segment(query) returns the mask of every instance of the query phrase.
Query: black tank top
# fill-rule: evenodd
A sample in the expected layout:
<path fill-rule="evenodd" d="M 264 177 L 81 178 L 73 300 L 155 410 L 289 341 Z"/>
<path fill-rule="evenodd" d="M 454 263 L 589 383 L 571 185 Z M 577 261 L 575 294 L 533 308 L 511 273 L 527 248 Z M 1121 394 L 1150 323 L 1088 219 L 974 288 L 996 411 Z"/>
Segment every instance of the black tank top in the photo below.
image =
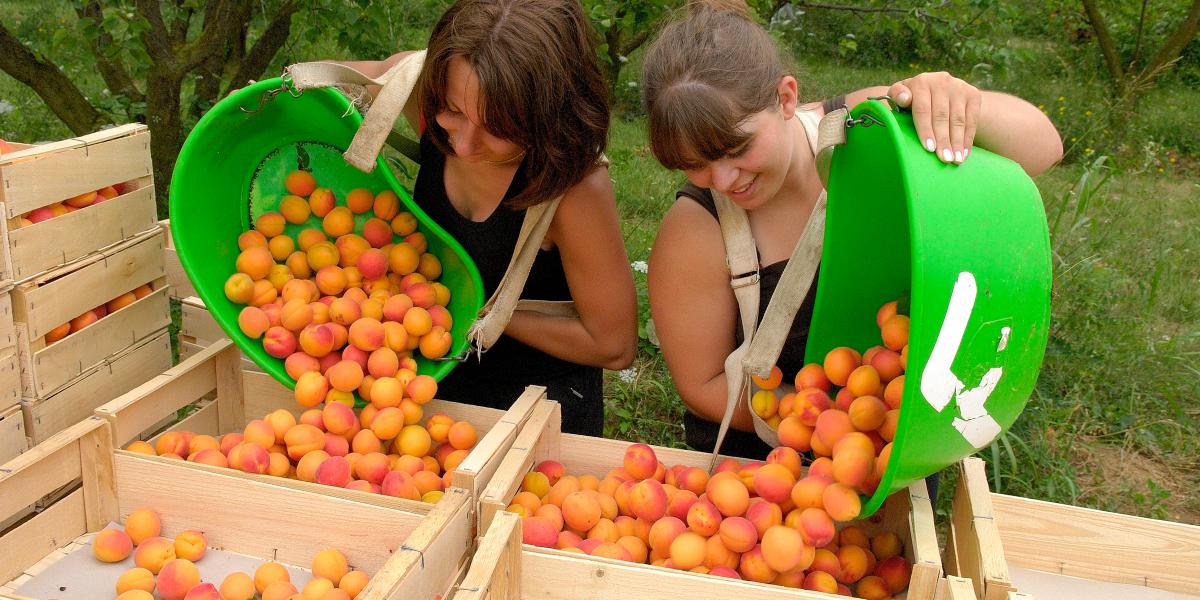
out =
<path fill-rule="evenodd" d="M 455 367 L 439 385 L 438 397 L 447 400 L 507 409 L 527 385 L 544 385 L 551 389 L 549 397 L 562 403 L 564 431 L 599 434 L 602 429 L 602 401 L 601 370 L 556 358 L 506 335 L 502 336 L 481 358 L 472 357 Z M 421 166 L 414 187 L 414 201 L 461 244 L 477 265 L 483 281 L 485 298 L 494 294 L 513 254 L 526 210 L 513 210 L 503 203 L 484 221 L 476 222 L 462 216 L 452 205 L 447 195 L 444 178 L 445 158 L 428 135 L 421 138 Z M 539 251 L 520 298 L 542 300 L 572 300 L 559 251 L 554 249 Z M 518 169 L 504 197 L 506 203 L 526 186 L 525 167 L 523 163 Z"/>

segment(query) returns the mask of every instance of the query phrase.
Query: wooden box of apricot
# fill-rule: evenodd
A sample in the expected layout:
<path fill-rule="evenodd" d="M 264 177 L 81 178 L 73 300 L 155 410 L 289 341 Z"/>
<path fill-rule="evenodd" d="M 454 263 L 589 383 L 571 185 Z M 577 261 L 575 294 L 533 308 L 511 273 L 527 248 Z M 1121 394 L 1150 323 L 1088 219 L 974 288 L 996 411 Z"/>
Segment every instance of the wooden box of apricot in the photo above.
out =
<path fill-rule="evenodd" d="M 4 218 L 0 220 L 0 279 L 20 282 L 83 259 L 156 228 L 156 217 L 149 130 L 144 124 L 130 124 L 67 140 L 39 145 L 0 156 L 0 202 Z"/>

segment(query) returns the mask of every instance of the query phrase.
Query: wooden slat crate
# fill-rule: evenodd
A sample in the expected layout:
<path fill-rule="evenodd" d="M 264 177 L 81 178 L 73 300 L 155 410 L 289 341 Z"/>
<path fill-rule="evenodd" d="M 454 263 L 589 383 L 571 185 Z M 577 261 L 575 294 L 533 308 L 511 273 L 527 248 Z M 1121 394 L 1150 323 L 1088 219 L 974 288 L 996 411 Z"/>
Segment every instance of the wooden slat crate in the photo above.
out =
<path fill-rule="evenodd" d="M 186 359 L 218 340 L 230 339 L 219 326 L 200 298 L 193 296 L 180 299 L 180 326 L 178 335 L 180 360 Z M 243 370 L 262 372 L 260 367 L 248 357 L 243 356 L 242 362 Z"/>
<path fill-rule="evenodd" d="M 170 286 L 170 294 L 172 298 L 179 299 L 198 296 L 182 266 L 177 254 L 170 231 L 169 220 L 164 219 L 157 223 L 164 233 L 165 243 L 164 261 L 166 269 L 168 285 Z"/>
<path fill-rule="evenodd" d="M 281 408 L 298 415 L 304 410 L 296 403 L 292 392 L 266 374 L 240 370 L 241 354 L 231 341 L 222 339 L 141 386 L 97 409 L 96 414 L 110 421 L 114 429 L 114 442 L 122 449 L 136 439 L 153 440 L 160 432 L 163 422 L 183 408 L 215 394 L 215 399 L 168 428 L 216 436 L 232 432 L 241 432 L 248 422 Z M 530 388 L 506 411 L 435 400 L 423 406 L 427 415 L 439 412 L 471 423 L 479 434 L 479 440 L 452 477 L 453 485 L 464 489 L 472 496 L 490 480 L 534 406 L 545 398 L 545 389 L 535 386 Z M 259 482 L 392 506 L 419 513 L 430 510 L 426 503 L 278 477 L 254 474 L 189 462 L 176 464 L 181 468 L 214 471 Z"/>
<path fill-rule="evenodd" d="M 607 599 L 647 597 L 695 600 L 701 598 L 739 598 L 793 600 L 835 600 L 832 595 L 601 558 L 528 545 L 520 545 L 520 559 L 506 558 L 509 563 L 519 562 L 520 577 L 509 577 L 499 592 L 488 598 Z M 540 460 L 557 460 L 569 474 L 600 476 L 622 463 L 628 442 L 561 433 L 558 403 L 546 401 L 538 405 L 480 498 L 481 532 L 502 514 L 519 488 L 524 475 Z M 906 555 L 913 569 L 906 598 L 910 600 L 933 600 L 944 585 L 932 509 L 922 480 L 905 491 L 892 495 L 878 514 L 879 518 L 859 523 L 869 535 L 882 527 L 897 534 L 904 544 Z M 652 447 L 661 462 L 668 466 L 679 464 L 709 469 L 711 455 L 694 451 Z M 509 593 L 516 584 L 519 595 Z M 460 589 L 473 587 L 464 582 Z"/>
<path fill-rule="evenodd" d="M 150 132 L 144 124 L 130 124 L 63 141 L 40 145 L 0 157 L 0 202 L 3 206 L 3 217 L 0 221 L 0 279 L 23 281 L 87 257 L 156 227 L 156 212 L 150 151 Z M 118 197 L 31 225 L 20 227 L 20 217 L 33 210 L 112 185 L 128 183 L 129 189 Z"/>
<path fill-rule="evenodd" d="M 18 589 L 72 551 L 91 552 L 89 537 L 111 522 L 119 522 L 136 509 L 149 506 L 161 515 L 164 536 L 172 537 L 185 530 L 202 530 L 210 546 L 260 559 L 307 567 L 316 553 L 331 546 L 343 552 L 351 564 L 373 576 L 357 599 L 368 600 L 411 598 L 430 599 L 447 591 L 457 576 L 471 539 L 469 495 L 453 487 L 436 507 L 422 514 L 292 488 L 265 484 L 217 472 L 178 469 L 175 461 L 113 450 L 110 426 L 100 417 L 92 417 L 61 432 L 0 470 L 0 521 L 22 514 L 47 494 L 78 480 L 78 488 L 0 534 L 0 597 L 19 598 Z M 111 597 L 116 575 L 110 580 L 89 579 L 74 597 Z"/>
<path fill-rule="evenodd" d="M 27 399 L 42 399 L 48 397 L 77 377 L 128 347 L 167 326 L 170 319 L 163 259 L 163 238 L 159 229 L 153 229 L 104 252 L 19 284 L 12 291 L 13 313 L 16 326 L 23 381 L 23 396 Z M 154 291 L 130 305 L 104 317 L 92 325 L 47 346 L 43 336 L 52 329 L 122 294 L 148 283 Z"/>
<path fill-rule="evenodd" d="M 96 408 L 133 389 L 169 369 L 172 363 L 169 332 L 164 328 L 112 356 L 77 377 L 48 398 L 23 400 L 21 405 L 24 412 L 25 426 L 32 443 L 39 443 L 54 434 L 92 415 Z"/>
<path fill-rule="evenodd" d="M 1200 598 L 1200 527 L 991 493 L 985 476 L 983 460 L 966 458 L 960 466 L 960 480 L 955 493 L 952 526 L 946 549 L 946 571 L 972 579 L 977 598 L 1002 598 L 1019 588 L 1022 598 L 1105 600 L 1112 598 L 1135 598 L 1142 600 Z"/>

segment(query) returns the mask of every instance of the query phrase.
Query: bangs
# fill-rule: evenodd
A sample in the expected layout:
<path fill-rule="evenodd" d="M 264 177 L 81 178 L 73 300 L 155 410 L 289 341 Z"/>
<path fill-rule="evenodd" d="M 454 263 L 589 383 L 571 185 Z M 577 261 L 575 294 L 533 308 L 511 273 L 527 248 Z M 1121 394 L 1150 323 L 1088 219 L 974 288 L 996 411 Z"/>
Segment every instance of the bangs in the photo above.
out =
<path fill-rule="evenodd" d="M 749 140 L 752 134 L 742 130 L 741 126 L 748 115 L 713 87 L 697 82 L 678 84 L 665 91 L 648 107 L 648 130 L 653 154 L 664 167 L 674 170 L 692 170 L 723 157 Z"/>
<path fill-rule="evenodd" d="M 530 127 L 521 125 L 533 122 L 539 118 L 533 105 L 531 95 L 525 92 L 529 84 L 506 74 L 518 73 L 527 69 L 524 65 L 511 64 L 511 60 L 504 58 L 504 52 L 488 52 L 489 56 L 468 56 L 467 61 L 476 72 L 479 83 L 479 110 L 482 127 L 494 136 L 527 147 L 531 146 Z M 492 47 L 487 50 L 500 50 Z"/>

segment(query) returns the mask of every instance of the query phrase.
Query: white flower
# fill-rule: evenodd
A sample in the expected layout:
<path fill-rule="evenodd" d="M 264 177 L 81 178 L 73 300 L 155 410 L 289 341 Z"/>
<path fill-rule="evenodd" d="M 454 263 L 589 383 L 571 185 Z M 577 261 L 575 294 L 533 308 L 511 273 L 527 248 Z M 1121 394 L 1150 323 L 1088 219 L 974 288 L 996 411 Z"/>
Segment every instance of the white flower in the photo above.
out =
<path fill-rule="evenodd" d="M 632 383 L 637 377 L 638 373 L 637 369 L 631 367 L 618 372 L 618 375 L 623 383 Z"/>
<path fill-rule="evenodd" d="M 635 272 L 644 273 L 648 273 L 648 265 L 646 261 L 633 261 L 630 265 Z"/>

